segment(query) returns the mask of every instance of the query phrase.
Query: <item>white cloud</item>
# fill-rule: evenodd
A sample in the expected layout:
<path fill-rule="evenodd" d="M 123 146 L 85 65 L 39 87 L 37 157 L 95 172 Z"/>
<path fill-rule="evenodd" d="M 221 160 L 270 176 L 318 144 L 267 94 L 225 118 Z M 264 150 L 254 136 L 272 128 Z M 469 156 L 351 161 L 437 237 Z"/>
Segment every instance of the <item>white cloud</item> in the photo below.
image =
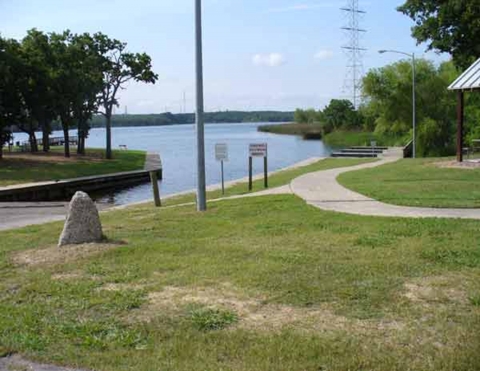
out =
<path fill-rule="evenodd" d="M 252 57 L 252 61 L 254 65 L 259 66 L 277 67 L 285 63 L 285 59 L 283 55 L 279 53 L 271 53 L 269 54 L 257 54 Z"/>
<path fill-rule="evenodd" d="M 324 60 L 332 58 L 334 54 L 333 51 L 326 49 L 318 51 L 314 56 L 314 59 L 319 60 Z"/>

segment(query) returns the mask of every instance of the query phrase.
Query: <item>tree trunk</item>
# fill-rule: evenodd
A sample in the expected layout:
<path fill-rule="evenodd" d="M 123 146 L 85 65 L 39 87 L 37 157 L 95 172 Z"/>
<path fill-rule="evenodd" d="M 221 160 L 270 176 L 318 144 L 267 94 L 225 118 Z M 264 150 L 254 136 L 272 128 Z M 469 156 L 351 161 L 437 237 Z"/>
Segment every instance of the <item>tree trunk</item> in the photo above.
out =
<path fill-rule="evenodd" d="M 81 145 L 82 139 L 82 134 L 81 123 L 79 123 L 78 126 L 77 134 L 78 138 L 77 150 L 77 154 L 80 155 L 82 154 L 82 143 Z"/>
<path fill-rule="evenodd" d="M 69 158 L 70 156 L 70 151 L 69 132 L 69 124 L 67 120 L 63 119 L 62 120 L 62 125 L 64 136 L 64 153 L 65 157 Z"/>
<path fill-rule="evenodd" d="M 82 155 L 82 134 L 80 130 L 78 133 L 78 138 L 77 153 L 78 155 Z"/>
<path fill-rule="evenodd" d="M 112 155 L 111 138 L 111 110 L 107 110 L 106 113 L 106 159 L 112 159 Z"/>
<path fill-rule="evenodd" d="M 49 139 L 50 132 L 49 134 L 49 123 L 48 123 L 45 121 L 42 126 L 43 136 L 42 140 L 43 152 L 49 152 L 50 148 Z"/>
<path fill-rule="evenodd" d="M 36 138 L 35 133 L 34 131 L 30 131 L 29 134 L 30 151 L 31 153 L 38 152 L 38 147 Z"/>
<path fill-rule="evenodd" d="M 81 155 L 85 155 L 85 130 L 81 129 L 79 129 L 78 132 L 78 139 L 77 154 Z"/>
<path fill-rule="evenodd" d="M 38 152 L 38 142 L 34 131 L 33 130 L 32 135 L 33 151 L 36 152 Z"/>

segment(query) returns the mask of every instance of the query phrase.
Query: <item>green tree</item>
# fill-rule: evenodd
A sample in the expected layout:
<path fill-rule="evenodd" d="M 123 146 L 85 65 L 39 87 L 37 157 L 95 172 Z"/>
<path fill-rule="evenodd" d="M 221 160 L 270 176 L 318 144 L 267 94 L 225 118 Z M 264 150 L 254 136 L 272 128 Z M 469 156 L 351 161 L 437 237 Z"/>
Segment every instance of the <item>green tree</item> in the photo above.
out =
<path fill-rule="evenodd" d="M 480 57 L 480 5 L 478 0 L 408 0 L 397 9 L 411 18 L 415 21 L 415 25 L 412 29 L 412 34 L 417 40 L 419 44 L 426 42 L 430 50 L 435 50 L 451 54 L 454 59 L 456 65 L 462 68 L 466 68 L 478 58 Z"/>
<path fill-rule="evenodd" d="M 295 110 L 294 117 L 294 121 L 297 123 L 304 123 L 308 122 L 308 117 L 305 110 L 299 108 Z"/>
<path fill-rule="evenodd" d="M 91 35 L 85 33 L 80 35 L 74 35 L 71 42 L 78 54 L 78 58 L 81 62 L 79 66 L 79 72 L 83 77 L 77 86 L 79 94 L 73 105 L 73 117 L 77 126 L 78 134 L 78 139 L 77 154 L 85 155 L 85 143 L 90 128 L 89 123 L 96 112 L 98 112 L 98 106 L 99 102 L 98 97 L 103 88 L 102 60 L 95 47 L 95 41 Z"/>
<path fill-rule="evenodd" d="M 431 62 L 419 59 L 416 63 L 416 90 L 417 102 L 416 107 L 418 134 L 417 153 L 424 155 L 445 155 L 451 152 L 453 144 L 453 135 L 455 115 L 455 95 L 446 89 L 457 74 L 456 70 L 451 62 L 444 63 L 437 68 Z M 391 65 L 369 71 L 363 80 L 363 93 L 368 101 L 368 110 L 375 113 L 377 117 L 375 121 L 375 133 L 382 135 L 400 137 L 404 136 L 411 137 L 412 133 L 412 67 L 410 61 L 401 61 Z"/>
<path fill-rule="evenodd" d="M 126 51 L 127 44 L 111 38 L 101 33 L 96 33 L 93 37 L 97 53 L 102 57 L 103 88 L 99 96 L 99 104 L 104 110 L 100 112 L 105 116 L 106 124 L 106 159 L 112 159 L 111 134 L 111 120 L 114 106 L 118 106 L 117 96 L 118 92 L 128 81 L 132 81 L 148 83 L 155 83 L 158 77 L 152 70 L 151 58 L 145 53 L 130 53 Z"/>
<path fill-rule="evenodd" d="M 43 151 L 49 152 L 49 137 L 51 130 L 51 122 L 56 118 L 55 105 L 55 98 L 52 87 L 52 54 L 48 35 L 33 28 L 22 41 L 21 47 L 22 51 L 22 58 L 25 65 L 26 79 L 26 83 L 24 91 L 24 98 L 28 113 L 28 117 L 25 124 L 28 125 L 31 145 L 32 150 L 36 150 L 37 145 L 34 131 L 40 127 L 43 133 Z"/>
<path fill-rule="evenodd" d="M 85 100 L 85 92 L 84 88 L 86 76 L 86 70 L 84 65 L 86 53 L 81 43 L 76 42 L 76 36 L 70 33 L 70 31 L 66 31 L 61 34 L 53 33 L 50 36 L 54 65 L 52 76 L 53 81 L 52 86 L 54 93 L 56 105 L 55 109 L 58 113 L 64 134 L 64 145 L 65 157 L 70 157 L 70 143 L 69 130 L 74 127 L 78 119 L 78 108 Z"/>
<path fill-rule="evenodd" d="M 294 120 L 296 123 L 300 123 L 317 124 L 323 121 L 323 113 L 312 108 L 310 108 L 306 110 L 301 109 L 297 109 L 294 113 Z"/>
<path fill-rule="evenodd" d="M 32 114 L 31 104 L 35 101 L 32 87 L 35 83 L 35 77 L 28 65 L 22 45 L 15 40 L 10 40 L 10 54 L 13 60 L 15 60 L 12 86 L 6 88 L 16 92 L 18 103 L 18 111 L 20 115 L 16 121 L 9 124 L 15 124 L 16 129 L 28 134 L 31 152 L 35 152 L 38 151 L 38 147 L 35 133 L 38 128 L 38 124 Z"/>
<path fill-rule="evenodd" d="M 24 67 L 20 57 L 20 45 L 17 41 L 10 39 L 4 39 L 0 37 L 0 158 L 2 158 L 3 152 L 3 145 L 11 138 L 11 126 L 21 124 L 25 117 L 25 110 L 24 101 L 22 95 L 22 83 L 18 76 L 24 76 Z"/>
<path fill-rule="evenodd" d="M 336 130 L 356 130 L 361 128 L 361 120 L 359 115 L 355 109 L 351 101 L 347 100 L 342 100 L 332 99 L 327 107 L 323 111 L 324 121 L 325 119 L 324 131 L 327 133 Z"/>

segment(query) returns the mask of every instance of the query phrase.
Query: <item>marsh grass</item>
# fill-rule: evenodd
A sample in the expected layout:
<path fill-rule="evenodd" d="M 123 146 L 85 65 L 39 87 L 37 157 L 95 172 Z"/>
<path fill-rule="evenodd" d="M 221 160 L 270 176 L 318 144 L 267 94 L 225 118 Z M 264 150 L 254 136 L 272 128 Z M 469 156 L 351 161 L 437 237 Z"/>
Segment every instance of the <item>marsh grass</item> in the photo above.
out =
<path fill-rule="evenodd" d="M 322 139 L 322 128 L 320 124 L 316 123 L 310 123 L 312 124 L 304 123 L 302 124 L 298 123 L 290 123 L 288 124 L 283 124 L 263 125 L 258 127 L 258 131 L 276 134 L 291 135 L 295 135 L 305 137 L 309 139 Z"/>

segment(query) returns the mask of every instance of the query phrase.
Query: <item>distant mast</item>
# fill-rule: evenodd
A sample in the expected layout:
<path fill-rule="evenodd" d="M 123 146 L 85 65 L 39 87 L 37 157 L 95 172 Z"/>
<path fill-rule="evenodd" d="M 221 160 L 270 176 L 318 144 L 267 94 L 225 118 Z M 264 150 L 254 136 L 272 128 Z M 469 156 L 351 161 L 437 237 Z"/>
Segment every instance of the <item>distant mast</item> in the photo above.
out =
<path fill-rule="evenodd" d="M 183 113 L 186 113 L 186 93 L 187 92 L 183 91 Z"/>

